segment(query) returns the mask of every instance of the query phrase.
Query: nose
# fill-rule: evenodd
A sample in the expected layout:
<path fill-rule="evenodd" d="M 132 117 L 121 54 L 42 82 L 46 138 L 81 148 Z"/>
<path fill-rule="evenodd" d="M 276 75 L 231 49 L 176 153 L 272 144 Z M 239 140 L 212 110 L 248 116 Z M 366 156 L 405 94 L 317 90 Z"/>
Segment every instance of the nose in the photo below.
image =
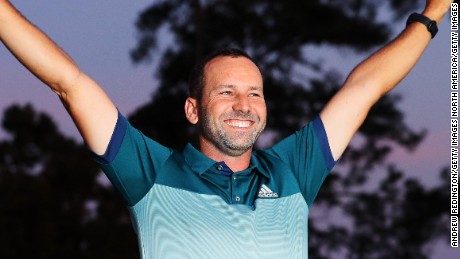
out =
<path fill-rule="evenodd" d="M 244 113 L 248 113 L 250 110 L 250 102 L 248 96 L 244 95 L 238 95 L 235 99 L 235 101 L 233 105 L 233 110 L 238 111 L 240 111 Z"/>

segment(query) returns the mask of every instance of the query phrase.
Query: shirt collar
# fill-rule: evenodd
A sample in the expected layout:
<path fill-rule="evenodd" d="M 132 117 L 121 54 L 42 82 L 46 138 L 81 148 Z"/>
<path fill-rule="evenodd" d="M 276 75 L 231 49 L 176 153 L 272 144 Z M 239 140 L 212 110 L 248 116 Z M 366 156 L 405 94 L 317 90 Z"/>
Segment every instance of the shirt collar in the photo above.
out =
<path fill-rule="evenodd" d="M 258 156 L 255 155 L 257 151 L 252 153 L 250 164 L 250 168 L 255 168 L 260 174 L 269 179 L 271 178 L 270 174 L 264 169 L 266 168 L 262 166 L 259 161 Z"/>
<path fill-rule="evenodd" d="M 216 161 L 206 156 L 194 147 L 192 144 L 188 143 L 184 149 L 183 153 L 186 163 L 190 166 L 193 171 L 199 174 L 203 173 L 216 163 Z"/>
<path fill-rule="evenodd" d="M 218 162 L 208 157 L 194 147 L 192 144 L 188 143 L 184 149 L 183 154 L 186 162 L 191 168 L 195 173 L 201 174 L 207 171 L 211 167 L 220 162 Z M 267 178 L 270 178 L 270 174 L 261 166 L 253 151 L 251 158 L 250 165 L 248 169 L 252 170 L 256 169 L 256 171 Z"/>

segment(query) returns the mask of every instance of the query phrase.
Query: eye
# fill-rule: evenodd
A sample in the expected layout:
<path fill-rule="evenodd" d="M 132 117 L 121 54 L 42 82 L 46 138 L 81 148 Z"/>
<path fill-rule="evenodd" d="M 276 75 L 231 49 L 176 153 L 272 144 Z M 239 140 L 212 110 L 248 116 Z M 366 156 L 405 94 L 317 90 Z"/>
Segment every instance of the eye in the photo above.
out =
<path fill-rule="evenodd" d="M 250 93 L 249 96 L 252 97 L 259 97 L 262 96 L 258 93 Z"/>
<path fill-rule="evenodd" d="M 223 91 L 219 93 L 222 95 L 231 95 L 231 91 Z"/>

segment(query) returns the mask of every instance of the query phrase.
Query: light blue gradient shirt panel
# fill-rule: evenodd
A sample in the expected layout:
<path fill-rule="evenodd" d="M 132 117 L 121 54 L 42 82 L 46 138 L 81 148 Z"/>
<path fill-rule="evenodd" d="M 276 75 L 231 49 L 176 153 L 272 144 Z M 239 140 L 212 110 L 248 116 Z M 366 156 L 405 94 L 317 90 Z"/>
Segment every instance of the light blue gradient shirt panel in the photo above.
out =
<path fill-rule="evenodd" d="M 123 116 L 120 115 L 106 154 L 95 158 L 115 187 L 119 190 L 129 207 L 139 242 L 141 258 L 308 258 L 308 213 L 320 187 L 334 164 L 323 125 L 319 117 L 298 131 L 267 150 L 254 151 L 248 169 L 238 172 L 232 172 L 224 162 L 215 161 L 207 157 L 189 144 L 181 151 L 169 149 L 150 139 L 131 126 Z"/>
<path fill-rule="evenodd" d="M 162 185 L 156 184 L 141 201 L 131 208 L 132 217 L 139 239 L 140 252 L 143 258 L 192 258 L 201 259 L 230 258 L 234 259 L 271 258 L 308 258 L 308 207 L 300 193 L 286 197 L 274 199 L 257 199 L 255 203 L 255 210 L 245 205 L 229 205 L 217 195 L 199 194 Z"/>

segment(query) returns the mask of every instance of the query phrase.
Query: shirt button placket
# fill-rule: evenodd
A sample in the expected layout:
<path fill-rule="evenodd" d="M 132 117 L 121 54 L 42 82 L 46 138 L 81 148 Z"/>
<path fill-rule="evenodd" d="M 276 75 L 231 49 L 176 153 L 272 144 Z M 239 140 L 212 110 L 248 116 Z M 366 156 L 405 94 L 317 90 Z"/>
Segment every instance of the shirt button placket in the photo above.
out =
<path fill-rule="evenodd" d="M 232 175 L 233 188 L 231 189 L 235 190 L 236 188 L 236 180 L 237 178 L 235 174 Z M 235 195 L 235 201 L 238 203 L 240 203 L 241 199 L 239 195 Z"/>
<path fill-rule="evenodd" d="M 235 175 L 232 176 L 234 188 L 233 189 L 233 190 L 237 189 L 235 187 L 237 180 L 237 176 Z M 235 197 L 235 201 L 238 203 L 240 203 L 241 199 L 239 195 L 236 195 Z"/>

